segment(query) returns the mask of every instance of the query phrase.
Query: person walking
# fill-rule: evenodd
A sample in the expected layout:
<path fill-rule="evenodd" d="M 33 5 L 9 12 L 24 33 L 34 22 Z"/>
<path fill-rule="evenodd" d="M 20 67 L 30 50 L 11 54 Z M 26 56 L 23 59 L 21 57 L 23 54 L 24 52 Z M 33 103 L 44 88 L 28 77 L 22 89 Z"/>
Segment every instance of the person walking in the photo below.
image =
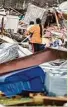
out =
<path fill-rule="evenodd" d="M 28 34 L 32 34 L 31 35 L 30 41 L 29 39 L 31 46 L 32 44 L 32 49 L 33 53 L 38 52 L 42 50 L 41 46 L 42 44 L 42 27 L 40 18 L 37 18 L 36 20 L 36 24 L 35 24 L 28 30 Z"/>

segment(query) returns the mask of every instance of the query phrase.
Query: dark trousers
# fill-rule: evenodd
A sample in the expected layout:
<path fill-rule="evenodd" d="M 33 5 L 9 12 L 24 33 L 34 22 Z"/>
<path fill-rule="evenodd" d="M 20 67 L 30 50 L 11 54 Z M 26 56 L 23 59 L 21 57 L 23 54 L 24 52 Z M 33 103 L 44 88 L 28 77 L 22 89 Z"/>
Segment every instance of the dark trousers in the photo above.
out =
<path fill-rule="evenodd" d="M 34 52 L 38 52 L 42 50 L 41 45 L 42 44 L 32 43 L 33 49 Z"/>

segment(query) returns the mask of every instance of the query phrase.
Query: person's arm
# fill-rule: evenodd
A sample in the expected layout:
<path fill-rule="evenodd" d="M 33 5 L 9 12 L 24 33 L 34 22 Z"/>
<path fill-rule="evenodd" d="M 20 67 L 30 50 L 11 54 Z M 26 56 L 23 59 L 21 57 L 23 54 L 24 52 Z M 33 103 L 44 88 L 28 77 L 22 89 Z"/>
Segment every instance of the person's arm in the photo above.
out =
<path fill-rule="evenodd" d="M 33 35 L 34 29 L 34 27 L 31 27 L 30 29 L 25 32 L 25 35 L 29 36 L 27 35 Z"/>

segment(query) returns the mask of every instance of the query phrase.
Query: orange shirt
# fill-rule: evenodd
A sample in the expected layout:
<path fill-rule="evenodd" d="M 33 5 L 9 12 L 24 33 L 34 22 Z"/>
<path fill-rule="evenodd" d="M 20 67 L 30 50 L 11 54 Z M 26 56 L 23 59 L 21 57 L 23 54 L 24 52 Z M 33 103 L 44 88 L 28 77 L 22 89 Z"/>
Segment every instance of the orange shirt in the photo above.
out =
<path fill-rule="evenodd" d="M 34 33 L 33 34 L 30 40 L 31 43 L 36 43 L 41 44 L 42 42 L 42 38 L 40 36 L 40 29 L 39 25 L 35 25 L 31 27 L 28 32 L 30 33 Z M 41 34 L 41 36 L 42 36 L 42 35 Z"/>

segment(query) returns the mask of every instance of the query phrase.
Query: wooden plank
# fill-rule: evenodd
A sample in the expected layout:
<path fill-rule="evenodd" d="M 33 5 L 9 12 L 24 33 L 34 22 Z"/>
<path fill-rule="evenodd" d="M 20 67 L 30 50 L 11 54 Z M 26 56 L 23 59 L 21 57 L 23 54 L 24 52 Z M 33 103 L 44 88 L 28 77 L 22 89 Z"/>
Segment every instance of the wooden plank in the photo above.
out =
<path fill-rule="evenodd" d="M 17 43 L 17 42 L 10 38 L 4 35 L 0 35 L 0 39 L 1 39 L 9 43 Z"/>
<path fill-rule="evenodd" d="M 58 48 L 54 47 L 48 47 L 51 49 L 60 51 L 67 52 L 67 48 L 61 47 Z"/>
<path fill-rule="evenodd" d="M 9 99 L 11 98 L 8 99 L 4 98 L 6 99 L 1 99 L 0 102 L 0 104 L 2 104 L 6 106 L 13 105 L 22 104 L 24 104 L 27 103 L 25 104 L 30 103 L 32 102 L 32 99 L 31 98 L 27 98 L 15 99 Z"/>
<path fill-rule="evenodd" d="M 27 56 L 22 58 L 16 59 L 12 61 L 7 62 L 2 64 L 0 64 L 0 75 L 2 75 L 6 73 L 13 72 L 15 70 L 17 70 L 29 67 L 41 64 L 45 62 L 46 62 L 58 59 L 67 59 L 67 52 L 65 51 L 63 51 L 52 49 L 47 48 L 47 49 L 38 53 L 36 53 L 32 55 Z"/>
<path fill-rule="evenodd" d="M 41 100 L 42 100 L 42 103 L 46 105 L 46 104 L 49 105 L 53 103 L 55 104 L 56 103 L 57 104 L 58 101 L 58 104 L 60 105 L 60 101 L 62 105 L 67 102 L 67 98 L 64 97 L 62 98 L 62 97 L 59 98 L 59 97 L 48 97 L 48 96 L 42 96 L 41 99 L 39 100 L 40 102 L 35 102 L 33 98 L 20 98 L 20 99 L 14 99 L 14 98 L 12 98 L 11 99 L 10 98 L 9 99 L 8 98 L 6 99 L 6 98 L 2 99 L 0 98 L 1 100 L 0 100 L 0 104 L 6 105 L 6 106 L 9 106 L 12 105 L 13 106 L 13 105 L 24 105 L 25 103 L 26 105 L 29 104 L 29 105 L 39 104 L 40 103 L 41 104 Z M 49 101 L 50 103 L 48 103 Z M 43 99 L 43 100 L 42 99 Z"/>
<path fill-rule="evenodd" d="M 19 13 L 20 15 L 24 15 L 15 9 L 11 7 L 9 7 L 9 8 L 17 13 Z"/>
<path fill-rule="evenodd" d="M 44 100 L 44 104 L 47 105 L 49 104 L 50 105 L 63 106 L 66 102 L 67 104 L 67 98 L 65 98 L 59 97 L 61 98 L 57 97 L 45 97 Z"/>
<path fill-rule="evenodd" d="M 57 22 L 58 29 L 60 29 L 60 24 L 59 23 L 58 16 L 57 16 L 55 8 L 54 9 L 53 7 L 55 16 L 56 20 L 56 24 Z"/>
<path fill-rule="evenodd" d="M 43 99 L 48 100 L 59 101 L 67 101 L 67 98 L 65 97 L 52 97 L 44 96 Z"/>

